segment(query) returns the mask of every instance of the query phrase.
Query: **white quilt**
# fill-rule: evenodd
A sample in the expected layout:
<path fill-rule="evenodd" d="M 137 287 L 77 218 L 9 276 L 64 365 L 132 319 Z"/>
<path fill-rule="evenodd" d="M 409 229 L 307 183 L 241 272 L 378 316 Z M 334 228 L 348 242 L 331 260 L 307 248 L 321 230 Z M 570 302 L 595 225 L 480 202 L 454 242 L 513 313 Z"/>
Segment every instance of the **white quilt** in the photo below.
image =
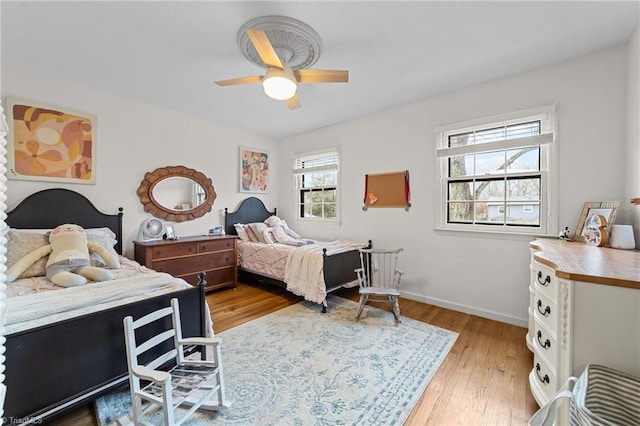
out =
<path fill-rule="evenodd" d="M 139 266 L 142 273 L 134 274 L 128 271 L 120 278 L 110 281 L 89 284 L 82 286 L 50 291 L 39 291 L 7 299 L 7 314 L 5 326 L 5 335 L 52 323 L 68 318 L 74 317 L 144 299 L 192 287 L 183 280 L 175 278 L 168 274 L 155 272 Z"/>
<path fill-rule="evenodd" d="M 299 247 L 292 251 L 288 256 L 285 271 L 285 277 L 284 281 L 287 285 L 287 290 L 297 295 L 302 296 L 307 300 L 317 303 L 322 303 L 326 297 L 326 287 L 324 279 L 323 266 L 323 249 L 327 248 L 327 255 L 331 255 L 352 250 L 356 250 L 367 246 L 361 243 L 345 240 L 337 240 L 330 242 L 319 242 L 315 244 Z"/>

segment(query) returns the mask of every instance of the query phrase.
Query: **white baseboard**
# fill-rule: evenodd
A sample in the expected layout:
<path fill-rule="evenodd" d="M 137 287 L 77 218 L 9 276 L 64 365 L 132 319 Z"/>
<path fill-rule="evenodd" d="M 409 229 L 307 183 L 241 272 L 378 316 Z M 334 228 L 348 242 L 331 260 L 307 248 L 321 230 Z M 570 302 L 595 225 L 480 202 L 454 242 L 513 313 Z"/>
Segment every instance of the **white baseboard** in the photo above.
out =
<path fill-rule="evenodd" d="M 528 328 L 528 318 L 520 318 L 502 314 L 495 312 L 478 308 L 471 306 L 455 303 L 439 299 L 402 291 L 401 293 L 401 297 L 453 310 L 470 314 L 489 319 L 525 328 Z"/>

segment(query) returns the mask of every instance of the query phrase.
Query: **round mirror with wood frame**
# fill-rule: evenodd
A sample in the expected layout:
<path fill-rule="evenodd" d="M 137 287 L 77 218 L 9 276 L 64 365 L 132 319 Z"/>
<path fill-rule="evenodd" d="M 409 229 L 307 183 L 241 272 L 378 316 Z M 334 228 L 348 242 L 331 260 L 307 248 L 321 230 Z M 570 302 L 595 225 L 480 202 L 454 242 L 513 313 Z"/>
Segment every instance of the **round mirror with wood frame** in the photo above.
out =
<path fill-rule="evenodd" d="M 144 207 L 145 211 L 159 218 L 175 222 L 181 222 L 196 219 L 211 211 L 213 203 L 217 196 L 212 183 L 211 179 L 202 173 L 193 169 L 182 166 L 169 166 L 155 169 L 154 171 L 146 173 L 137 191 L 138 196 Z M 183 204 L 182 199 L 173 206 L 164 204 L 158 201 L 158 198 L 163 198 L 158 194 L 153 193 L 158 190 L 158 185 L 170 178 L 184 178 L 193 182 L 193 186 L 198 189 L 194 191 L 199 200 L 193 203 L 187 202 Z"/>

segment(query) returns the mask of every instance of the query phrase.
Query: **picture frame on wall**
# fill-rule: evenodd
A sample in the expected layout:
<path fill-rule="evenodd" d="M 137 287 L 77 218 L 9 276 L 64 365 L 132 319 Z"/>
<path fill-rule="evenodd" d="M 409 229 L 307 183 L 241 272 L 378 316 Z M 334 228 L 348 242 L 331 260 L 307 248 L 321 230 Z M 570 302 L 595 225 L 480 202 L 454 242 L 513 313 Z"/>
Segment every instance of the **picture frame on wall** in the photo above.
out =
<path fill-rule="evenodd" d="M 600 215 L 604 217 L 606 221 L 605 232 L 607 237 L 611 232 L 611 228 L 615 221 L 618 207 L 620 206 L 620 200 L 616 201 L 585 202 L 578 222 L 574 236 L 574 241 L 585 242 L 583 236 L 588 231 L 586 228 L 588 224 L 587 219 L 592 216 Z"/>
<path fill-rule="evenodd" d="M 267 193 L 268 189 L 269 167 L 269 155 L 268 151 L 245 147 L 240 147 L 239 182 L 239 191 L 242 193 Z"/>
<path fill-rule="evenodd" d="M 4 99 L 7 106 L 7 122 L 9 130 L 7 141 L 7 179 L 86 184 L 96 184 L 96 139 L 97 119 L 94 115 L 36 101 L 31 101 L 10 97 Z"/>

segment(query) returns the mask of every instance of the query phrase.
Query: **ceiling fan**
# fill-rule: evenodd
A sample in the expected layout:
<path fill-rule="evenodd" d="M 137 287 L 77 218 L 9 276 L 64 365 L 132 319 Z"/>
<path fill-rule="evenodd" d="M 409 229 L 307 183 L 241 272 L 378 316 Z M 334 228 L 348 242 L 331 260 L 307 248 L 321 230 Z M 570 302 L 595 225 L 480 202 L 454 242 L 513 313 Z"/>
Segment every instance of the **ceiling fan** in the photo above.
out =
<path fill-rule="evenodd" d="M 308 69 L 304 68 L 316 62 L 319 54 L 320 40 L 318 35 L 307 25 L 292 18 L 276 16 L 268 16 L 253 20 L 245 24 L 240 30 L 238 36 L 238 42 L 246 57 L 257 64 L 266 67 L 266 73 L 261 75 L 236 78 L 214 82 L 219 86 L 226 86 L 262 83 L 265 94 L 271 98 L 284 101 L 288 108 L 292 110 L 301 107 L 297 93 L 298 84 L 317 83 L 348 83 L 348 70 L 332 70 Z M 248 43 L 244 42 L 247 37 L 259 58 L 254 57 L 247 51 Z M 273 36 L 274 44 L 269 39 L 267 32 Z M 298 60 L 302 55 L 303 61 Z"/>

